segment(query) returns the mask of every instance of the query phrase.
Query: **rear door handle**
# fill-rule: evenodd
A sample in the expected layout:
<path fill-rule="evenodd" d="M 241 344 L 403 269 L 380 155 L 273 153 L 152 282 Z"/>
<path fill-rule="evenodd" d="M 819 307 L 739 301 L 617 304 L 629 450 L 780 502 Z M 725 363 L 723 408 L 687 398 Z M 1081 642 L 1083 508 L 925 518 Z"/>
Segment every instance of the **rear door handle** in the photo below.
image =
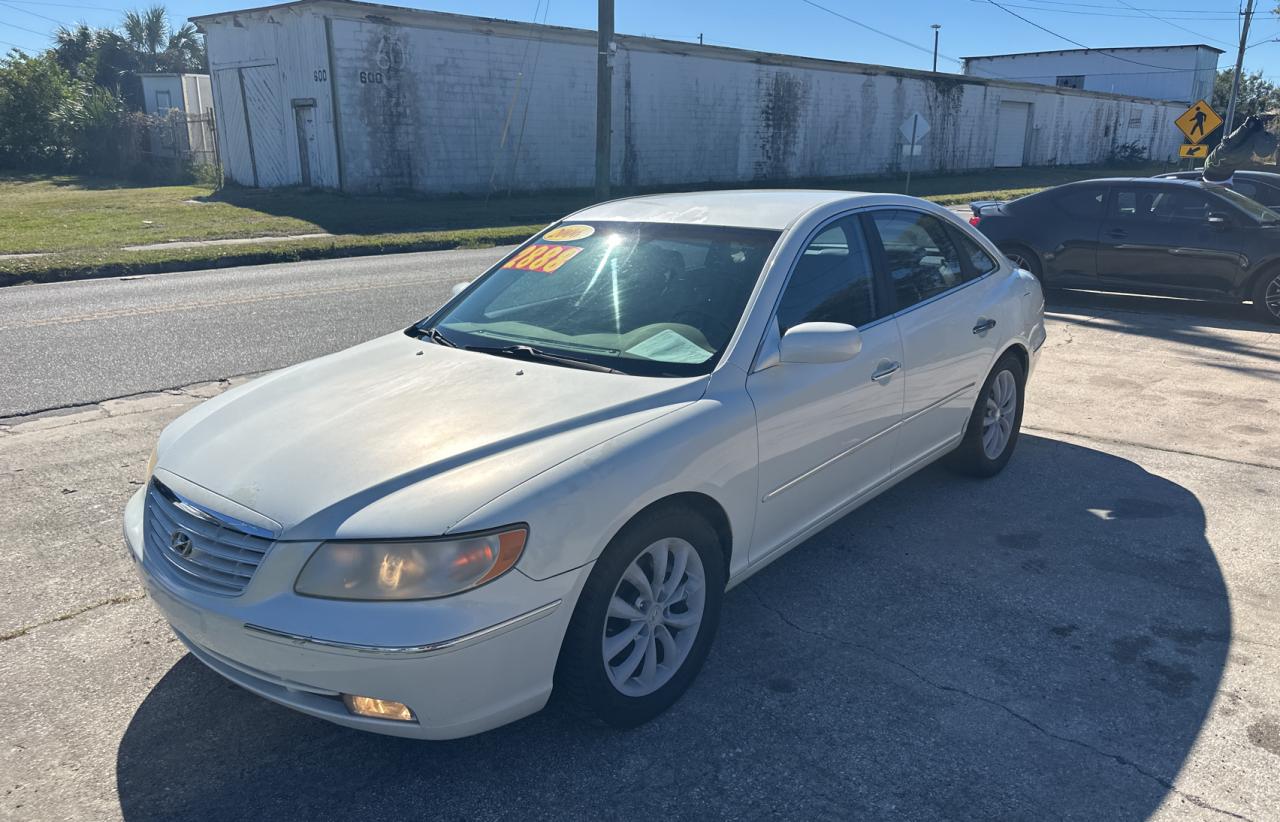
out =
<path fill-rule="evenodd" d="M 879 382 L 886 379 L 901 369 L 901 363 L 895 362 L 882 361 L 871 377 L 872 382 Z"/>
<path fill-rule="evenodd" d="M 972 332 L 975 334 L 982 334 L 996 326 L 996 320 L 992 319 L 982 319 L 973 327 Z"/>

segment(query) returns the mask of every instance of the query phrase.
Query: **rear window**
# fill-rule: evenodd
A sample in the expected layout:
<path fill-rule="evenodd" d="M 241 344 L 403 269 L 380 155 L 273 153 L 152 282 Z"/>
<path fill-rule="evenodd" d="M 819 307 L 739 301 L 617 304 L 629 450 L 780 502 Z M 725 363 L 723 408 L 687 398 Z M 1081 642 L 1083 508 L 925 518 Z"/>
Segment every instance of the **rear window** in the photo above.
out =
<path fill-rule="evenodd" d="M 1102 188 L 1086 188 L 1082 189 L 1071 189 L 1050 195 L 1055 206 L 1069 216 L 1077 218 L 1100 218 L 1103 213 L 1106 189 Z"/>

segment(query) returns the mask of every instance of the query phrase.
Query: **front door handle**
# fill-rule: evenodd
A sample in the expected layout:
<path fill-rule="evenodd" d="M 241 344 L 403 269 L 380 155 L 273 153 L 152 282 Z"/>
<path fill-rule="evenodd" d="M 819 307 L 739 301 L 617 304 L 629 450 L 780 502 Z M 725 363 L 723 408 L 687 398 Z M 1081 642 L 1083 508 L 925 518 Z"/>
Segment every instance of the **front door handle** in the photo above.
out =
<path fill-rule="evenodd" d="M 902 364 L 898 362 L 881 361 L 878 365 L 877 369 L 870 378 L 874 382 L 881 382 L 900 370 Z"/>
<path fill-rule="evenodd" d="M 975 334 L 982 334 L 996 326 L 996 320 L 992 319 L 982 319 L 973 327 L 972 332 Z"/>

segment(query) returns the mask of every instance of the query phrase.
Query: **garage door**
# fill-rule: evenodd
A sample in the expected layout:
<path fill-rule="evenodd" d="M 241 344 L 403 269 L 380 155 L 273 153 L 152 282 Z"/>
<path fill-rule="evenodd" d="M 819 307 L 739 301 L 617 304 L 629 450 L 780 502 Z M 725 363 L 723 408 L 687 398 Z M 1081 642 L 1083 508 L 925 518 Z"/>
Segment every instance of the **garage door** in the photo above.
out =
<path fill-rule="evenodd" d="M 1025 153 L 1025 144 L 1030 112 L 1030 103 L 1001 102 L 999 106 L 994 157 L 994 166 L 999 167 L 1015 167 L 1023 165 Z"/>

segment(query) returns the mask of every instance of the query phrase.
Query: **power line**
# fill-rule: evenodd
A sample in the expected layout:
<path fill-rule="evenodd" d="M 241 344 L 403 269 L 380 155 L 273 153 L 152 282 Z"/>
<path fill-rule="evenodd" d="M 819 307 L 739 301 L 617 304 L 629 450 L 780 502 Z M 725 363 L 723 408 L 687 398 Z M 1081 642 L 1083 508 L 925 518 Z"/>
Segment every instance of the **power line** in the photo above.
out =
<path fill-rule="evenodd" d="M 57 7 L 123 13 L 124 9 L 90 5 L 54 2 L 44 2 L 44 0 L 13 0 L 13 2 L 23 5 L 31 5 L 47 7 Z"/>
<path fill-rule="evenodd" d="M 1085 50 L 1094 52 L 1112 59 L 1124 62 L 1162 70 L 1171 70 L 1166 67 L 1130 59 L 1113 54 L 1106 50 L 1097 49 L 1060 34 L 1019 14 L 994 0 L 985 0 L 991 5 L 1048 34 Z"/>
<path fill-rule="evenodd" d="M 1148 17 L 1164 22 L 1168 22 L 1164 18 L 1156 17 L 1145 11 L 1131 6 L 1127 6 L 1140 14 L 1113 13 L 1078 9 L 1062 8 L 1049 8 L 1018 3 L 1007 3 L 1008 7 L 1026 9 L 1041 12 L 1077 15 L 1095 17 L 1106 17 L 1126 19 L 1142 19 Z M 1232 21 L 1237 20 L 1237 15 L 1219 15 L 1211 17 L 1172 17 L 1176 19 L 1193 20 L 1199 22 Z M 1188 29 L 1184 29 L 1200 36 L 1198 32 Z M 974 2 L 982 2 L 985 0 L 974 0 Z"/>
<path fill-rule="evenodd" d="M 43 32 L 28 28 L 6 21 L 0 20 L 0 25 L 5 25 L 14 28 L 46 38 L 50 36 L 47 32 Z"/>
<path fill-rule="evenodd" d="M 7 2 L 0 2 L 0 6 L 4 6 L 10 9 L 34 16 L 60 25 L 66 25 L 63 21 L 40 14 L 11 4 Z"/>
<path fill-rule="evenodd" d="M 1130 7 L 1140 11 L 1152 11 L 1181 13 L 1199 15 L 1221 15 L 1230 14 L 1225 10 L 1211 9 L 1199 10 L 1193 9 L 1142 7 Z M 1070 6 L 1080 8 L 1111 9 L 1115 7 L 1109 5 L 1078 2 L 1071 0 L 1029 0 L 1033 2 L 1054 5 Z M 1232 16 L 1239 16 L 1238 10 L 1232 14 Z"/>
<path fill-rule="evenodd" d="M 1230 46 L 1235 44 L 1215 38 L 1211 38 L 1199 33 L 1194 30 L 1173 22 L 1170 20 L 1152 14 L 1148 11 L 1133 6 L 1124 0 L 1117 0 L 1121 5 L 1139 12 L 1148 17 L 1199 37 Z"/>
<path fill-rule="evenodd" d="M 799 1 L 830 14 L 862 28 L 890 39 L 908 47 L 929 55 L 933 55 L 933 48 L 925 47 L 876 28 L 811 0 L 801 0 Z M 939 56 L 958 64 L 963 63 L 959 59 L 939 53 Z"/>

